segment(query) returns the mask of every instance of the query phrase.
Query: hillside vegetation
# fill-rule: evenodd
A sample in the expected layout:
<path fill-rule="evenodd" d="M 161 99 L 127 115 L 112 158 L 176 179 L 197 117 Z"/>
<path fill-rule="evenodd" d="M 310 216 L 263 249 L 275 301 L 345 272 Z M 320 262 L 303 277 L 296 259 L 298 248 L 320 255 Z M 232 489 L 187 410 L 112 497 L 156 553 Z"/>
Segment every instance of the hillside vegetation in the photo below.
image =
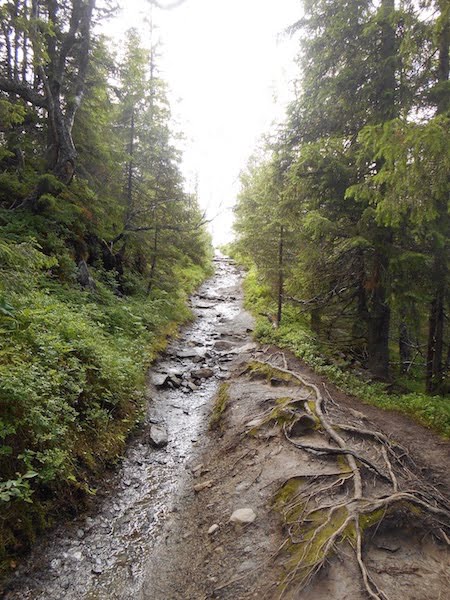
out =
<path fill-rule="evenodd" d="M 196 196 L 185 191 L 165 84 L 158 74 L 155 48 L 144 49 L 135 30 L 128 31 L 125 47 L 113 55 L 108 40 L 92 31 L 104 15 L 90 2 L 18 2 L 0 2 L 2 25 L 0 47 L 0 559 L 3 568 L 63 511 L 78 510 L 85 497 L 94 493 L 94 476 L 122 455 L 127 437 L 141 417 L 146 368 L 179 324 L 191 317 L 186 304 L 187 295 L 211 272 L 210 242 Z"/>
<path fill-rule="evenodd" d="M 252 270 L 250 287 L 259 294 L 260 327 L 265 330 L 263 338 L 297 349 L 300 355 L 329 355 L 333 364 L 357 375 L 360 381 L 371 378 L 378 383 L 370 394 L 382 405 L 404 409 L 449 435 L 450 346 L 449 301 L 450 84 L 449 79 L 450 5 L 443 1 L 417 2 L 304 0 L 304 16 L 290 28 L 292 35 L 301 37 L 295 98 L 289 105 L 285 121 L 266 140 L 243 171 L 235 225 L 237 239 L 230 251 Z M 364 395 L 364 383 L 349 386 Z"/>

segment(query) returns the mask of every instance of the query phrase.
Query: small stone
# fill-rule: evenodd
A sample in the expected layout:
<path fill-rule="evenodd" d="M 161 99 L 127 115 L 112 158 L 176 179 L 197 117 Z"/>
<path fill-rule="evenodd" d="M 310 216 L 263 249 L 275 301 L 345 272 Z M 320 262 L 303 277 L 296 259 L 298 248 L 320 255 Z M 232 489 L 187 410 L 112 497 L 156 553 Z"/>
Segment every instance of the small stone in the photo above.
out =
<path fill-rule="evenodd" d="M 244 491 L 250 487 L 250 483 L 244 481 L 242 482 L 236 486 L 235 493 L 238 494 Z"/>
<path fill-rule="evenodd" d="M 152 445 L 158 448 L 162 447 L 167 446 L 168 442 L 168 435 L 167 431 L 163 426 L 159 425 L 151 425 L 149 433 L 149 440 Z"/>
<path fill-rule="evenodd" d="M 53 559 L 50 564 L 51 569 L 56 570 L 58 570 L 61 566 L 61 560 L 57 559 Z"/>
<path fill-rule="evenodd" d="M 213 524 L 208 530 L 208 535 L 212 535 L 218 531 L 219 529 L 219 525 L 217 524 Z"/>
<path fill-rule="evenodd" d="M 99 564 L 94 564 L 91 570 L 93 574 L 99 575 L 103 573 L 103 567 Z"/>
<path fill-rule="evenodd" d="M 258 349 L 258 345 L 254 343 L 248 343 L 233 350 L 233 353 L 238 354 L 246 353 L 250 353 Z"/>
<path fill-rule="evenodd" d="M 237 509 L 239 510 L 234 511 L 230 518 L 230 522 L 234 523 L 243 524 L 249 524 L 254 522 L 256 518 L 255 512 L 250 508 Z"/>
<path fill-rule="evenodd" d="M 82 560 L 83 556 L 83 555 L 81 551 L 77 551 L 73 553 L 72 556 L 73 559 L 79 562 Z"/>
<path fill-rule="evenodd" d="M 214 349 L 218 351 L 229 351 L 235 347 L 235 344 L 225 340 L 219 340 L 221 341 L 217 341 L 214 345 Z"/>
<path fill-rule="evenodd" d="M 195 370 L 191 372 L 191 377 L 194 379 L 206 379 L 210 378 L 214 376 L 214 372 L 212 369 L 208 368 L 203 368 L 201 369 Z"/>
<path fill-rule="evenodd" d="M 212 486 L 213 482 L 211 480 L 201 483 L 198 484 L 194 486 L 194 491 L 197 493 L 205 489 L 213 487 Z"/>
<path fill-rule="evenodd" d="M 164 373 L 154 372 L 151 377 L 151 381 L 155 387 L 159 388 L 165 386 L 167 382 L 168 378 L 168 374 Z"/>
<path fill-rule="evenodd" d="M 60 581 L 60 586 L 61 584 L 62 589 L 67 590 L 69 589 L 70 585 L 70 581 L 68 578 L 64 578 L 64 579 Z"/>
<path fill-rule="evenodd" d="M 80 528 L 80 529 L 77 530 L 77 536 L 79 539 L 83 539 L 85 535 L 85 534 L 84 530 Z"/>
<path fill-rule="evenodd" d="M 177 389 L 181 387 L 182 381 L 182 379 L 178 376 L 173 375 L 168 378 L 168 383 L 170 383 L 173 387 Z"/>

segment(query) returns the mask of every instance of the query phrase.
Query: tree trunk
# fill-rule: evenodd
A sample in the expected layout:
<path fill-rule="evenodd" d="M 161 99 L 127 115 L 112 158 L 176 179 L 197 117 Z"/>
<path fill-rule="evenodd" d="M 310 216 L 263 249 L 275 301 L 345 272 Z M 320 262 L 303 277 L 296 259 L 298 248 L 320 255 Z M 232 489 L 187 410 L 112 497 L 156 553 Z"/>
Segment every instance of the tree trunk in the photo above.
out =
<path fill-rule="evenodd" d="M 385 275 L 389 266 L 389 259 L 387 255 L 387 247 L 392 241 L 392 233 L 385 229 L 379 232 L 376 241 L 377 248 L 373 275 L 370 282 L 367 299 L 368 321 L 368 368 L 378 378 L 387 379 L 389 375 L 389 335 L 391 311 L 387 299 L 387 293 L 385 283 Z M 378 104 L 375 116 L 377 122 L 382 123 L 397 117 L 396 98 L 396 62 L 397 58 L 396 45 L 396 34 L 391 20 L 395 10 L 395 0 L 382 0 L 380 10 L 381 39 L 380 66 L 377 95 Z M 377 170 L 381 170 L 382 162 L 378 163 Z"/>
<path fill-rule="evenodd" d="M 150 275 L 148 284 L 147 289 L 147 294 L 150 294 L 153 287 L 154 282 L 155 278 L 157 263 L 157 257 L 159 237 L 159 232 L 157 224 L 155 224 L 154 237 L 153 252 L 151 264 Z"/>
<path fill-rule="evenodd" d="M 412 354 L 411 353 L 411 343 L 407 324 L 405 318 L 405 311 L 401 309 L 400 313 L 399 336 L 398 342 L 399 346 L 400 372 L 403 374 L 407 373 L 410 367 Z"/>
<path fill-rule="evenodd" d="M 316 308 L 311 310 L 310 314 L 310 318 L 311 328 L 314 333 L 318 335 L 320 334 L 321 330 L 322 323 L 321 316 L 321 311 Z"/>
<path fill-rule="evenodd" d="M 431 304 L 429 320 L 428 345 L 427 351 L 426 372 L 426 389 L 428 393 L 439 393 L 443 382 L 443 345 L 444 323 L 444 305 L 445 289 L 444 285 L 440 285 L 437 290 Z"/>
<path fill-rule="evenodd" d="M 75 115 L 79 107 L 83 96 L 89 59 L 92 17 L 95 0 L 74 0 L 70 3 L 65 4 L 50 0 L 45 3 L 32 0 L 30 12 L 26 3 L 16 0 L 13 9 L 13 17 L 18 17 L 22 11 L 22 18 L 28 21 L 28 33 L 20 33 L 20 28 L 16 25 L 14 38 L 2 23 L 6 45 L 8 78 L 0 78 L 0 90 L 19 97 L 37 107 L 45 109 L 48 115 L 47 124 L 48 140 L 47 163 L 48 170 L 66 184 L 70 183 L 75 171 L 77 154 L 72 138 L 72 131 Z M 67 32 L 40 34 L 38 23 L 41 9 L 43 18 L 53 24 L 57 31 L 61 20 L 66 20 L 68 24 Z M 33 86 L 27 84 L 27 70 L 29 61 L 27 50 L 28 38 L 33 50 L 35 66 Z M 29 200 L 36 200 L 39 196 L 38 188 Z M 44 54 L 47 59 L 44 63 L 41 59 Z"/>
<path fill-rule="evenodd" d="M 278 262 L 278 292 L 277 323 L 277 327 L 279 327 L 282 319 L 283 298 L 284 278 L 283 266 L 284 260 L 284 228 L 282 224 L 280 227 L 279 241 Z"/>
<path fill-rule="evenodd" d="M 448 268 L 447 263 L 447 246 L 442 247 L 440 240 L 448 238 L 448 214 L 447 205 L 448 199 L 444 196 L 439 205 L 439 216 L 438 225 L 440 236 L 436 235 L 434 241 L 434 265 L 432 277 L 432 283 L 436 286 L 430 308 L 426 370 L 426 388 L 429 393 L 439 393 L 442 389 L 443 380 L 444 308 L 447 289 Z M 447 0 L 440 0 L 439 4 L 442 22 L 439 29 L 439 42 L 438 84 L 448 83 L 450 66 L 450 19 Z M 450 104 L 450 94 L 448 86 L 441 90 L 437 102 L 437 114 L 444 114 L 448 111 Z"/>
<path fill-rule="evenodd" d="M 384 274 L 388 267 L 389 261 L 387 257 L 384 253 L 378 253 L 375 259 L 374 271 L 368 284 L 367 295 L 367 322 L 368 330 L 367 334 L 368 348 L 368 369 L 377 377 L 384 380 L 388 379 L 389 373 L 389 336 L 391 312 L 387 301 L 387 297 L 384 279 Z"/>

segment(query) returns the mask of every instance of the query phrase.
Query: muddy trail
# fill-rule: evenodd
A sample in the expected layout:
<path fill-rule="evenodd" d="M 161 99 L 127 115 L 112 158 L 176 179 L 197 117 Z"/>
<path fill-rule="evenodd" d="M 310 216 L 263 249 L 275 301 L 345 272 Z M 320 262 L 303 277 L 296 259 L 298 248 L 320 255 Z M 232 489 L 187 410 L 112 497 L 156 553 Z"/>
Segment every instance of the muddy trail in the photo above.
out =
<path fill-rule="evenodd" d="M 229 260 L 216 258 L 216 274 L 190 299 L 196 320 L 183 330 L 149 374 L 146 427 L 131 442 L 121 467 L 100 484 L 95 509 L 60 527 L 38 543 L 8 583 L 4 599 L 179 600 L 274 598 L 321 600 L 329 597 L 338 600 L 436 600 L 450 597 L 449 445 L 404 417 L 365 406 L 332 387 L 290 355 L 271 347 L 260 347 L 252 341 L 252 317 L 242 309 L 241 273 Z"/>

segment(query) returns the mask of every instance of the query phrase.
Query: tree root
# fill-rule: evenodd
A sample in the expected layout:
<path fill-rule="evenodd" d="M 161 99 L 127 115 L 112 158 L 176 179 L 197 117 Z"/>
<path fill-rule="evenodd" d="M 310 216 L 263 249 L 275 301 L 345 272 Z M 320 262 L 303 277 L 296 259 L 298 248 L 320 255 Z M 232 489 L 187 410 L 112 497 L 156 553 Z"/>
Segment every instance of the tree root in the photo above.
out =
<path fill-rule="evenodd" d="M 298 593 L 312 581 L 342 544 L 352 547 L 367 597 L 376 600 L 389 600 L 385 592 L 379 588 L 368 569 L 364 560 L 363 547 L 365 532 L 379 526 L 386 517 L 393 518 L 397 514 L 406 513 L 410 515 L 415 524 L 421 522 L 425 530 L 431 530 L 437 539 L 448 545 L 450 540 L 450 511 L 446 499 L 436 490 L 430 486 L 418 485 L 418 489 L 402 488 L 408 482 L 421 480 L 403 463 L 403 458 L 409 456 L 407 452 L 380 432 L 344 424 L 334 424 L 325 409 L 325 401 L 318 386 L 308 381 L 298 374 L 286 368 L 287 360 L 283 358 L 283 367 L 274 367 L 265 362 L 254 361 L 263 368 L 270 367 L 309 390 L 313 398 L 309 411 L 318 424 L 317 430 L 328 438 L 330 442 L 327 446 L 312 444 L 290 434 L 295 418 L 289 422 L 279 423 L 287 441 L 299 449 L 317 455 L 339 456 L 347 465 L 336 475 L 297 476 L 288 480 L 279 488 L 273 506 L 283 514 L 288 536 L 278 552 L 290 555 L 286 564 L 287 570 L 279 588 L 279 600 L 292 587 Z M 368 458 L 352 447 L 352 440 L 355 436 L 367 446 L 376 459 Z M 379 481 L 378 490 L 363 478 L 368 474 L 362 467 L 369 469 Z M 346 434 L 349 439 L 344 439 L 340 433 Z M 332 398 L 333 406 L 338 406 Z"/>

